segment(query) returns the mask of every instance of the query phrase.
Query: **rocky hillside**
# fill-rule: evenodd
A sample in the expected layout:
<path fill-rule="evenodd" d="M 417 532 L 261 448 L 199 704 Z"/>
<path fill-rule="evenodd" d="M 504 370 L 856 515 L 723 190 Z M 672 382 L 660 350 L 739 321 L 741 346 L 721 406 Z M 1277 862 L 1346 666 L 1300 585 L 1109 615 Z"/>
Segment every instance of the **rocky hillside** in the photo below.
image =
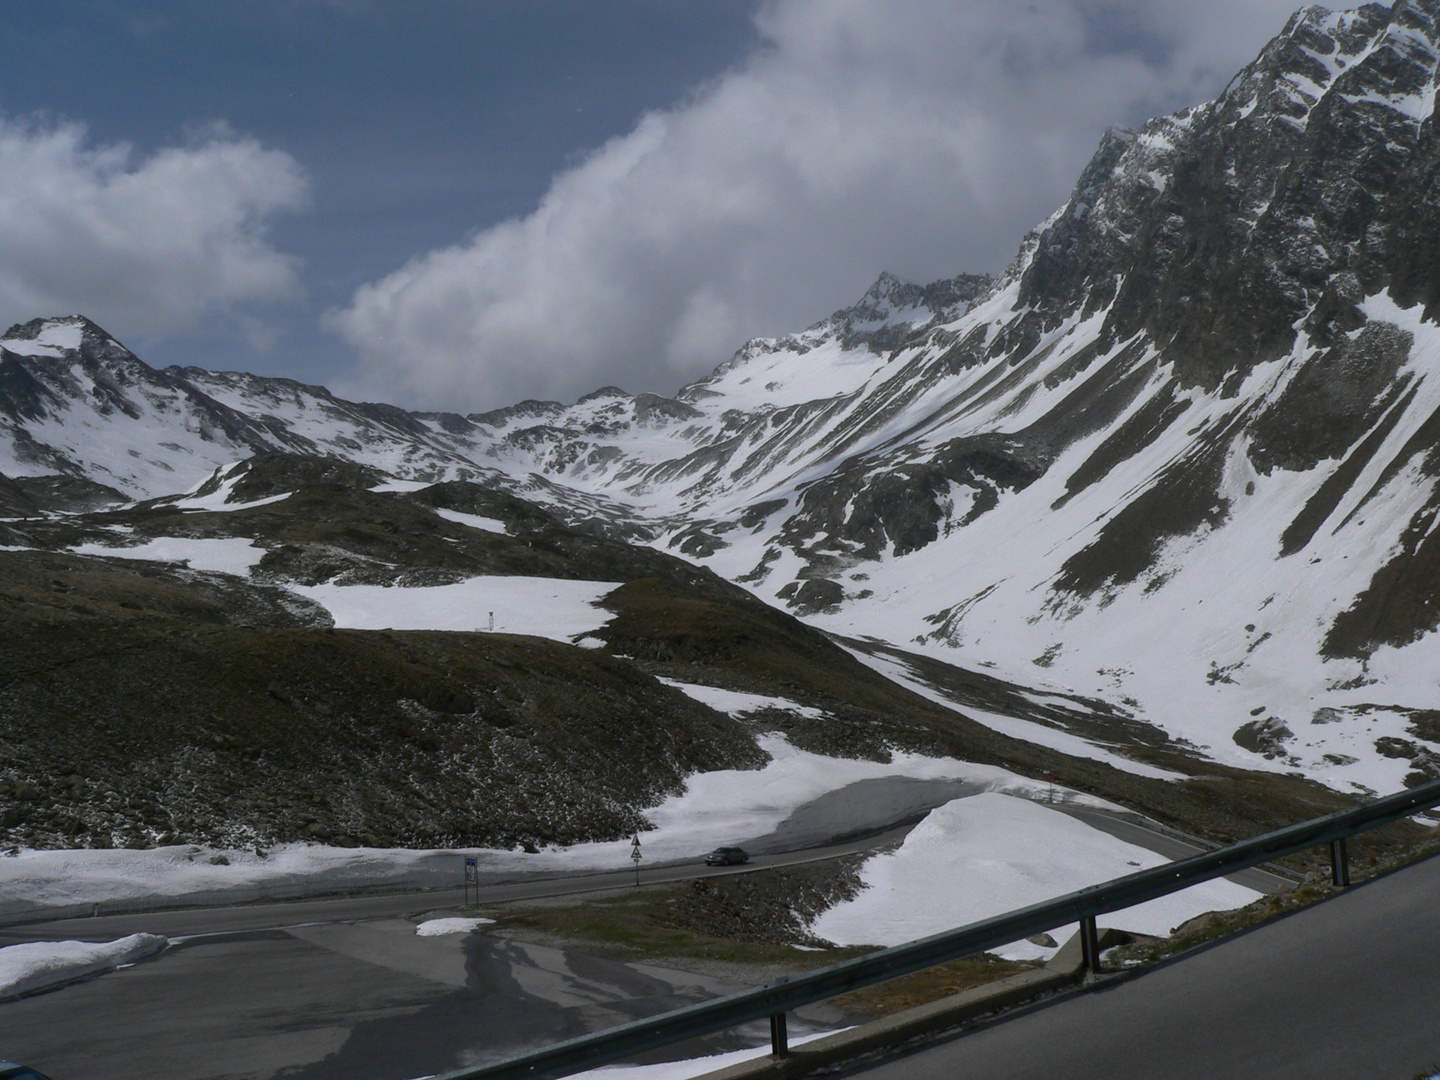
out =
<path fill-rule="evenodd" d="M 416 480 L 465 479 L 542 504 L 567 524 L 672 550 L 831 631 L 990 671 L 1007 684 L 1082 697 L 1220 762 L 1307 775 L 1341 790 L 1376 791 L 1439 774 L 1440 550 L 1433 525 L 1440 508 L 1440 269 L 1433 252 L 1437 223 L 1437 0 L 1402 0 L 1343 13 L 1304 8 L 1216 100 L 1105 137 L 1067 203 L 1025 239 L 1015 261 L 996 281 L 966 276 L 920 288 L 884 275 L 859 303 L 794 336 L 750 342 L 711 375 L 668 398 L 603 389 L 573 405 L 536 401 L 462 417 L 352 404 L 296 383 L 186 369 L 152 370 L 84 319 L 34 321 L 0 339 L 0 469 L 32 503 L 53 475 L 146 498 L 201 482 L 215 466 L 263 449 L 334 455 Z"/>
<path fill-rule="evenodd" d="M 1096 699 L 1036 694 L 998 678 L 927 662 L 913 690 L 889 678 L 825 635 L 709 571 L 655 550 L 569 528 L 540 506 L 463 481 L 401 482 L 345 460 L 269 453 L 220 469 L 193 493 L 107 510 L 12 517 L 0 529 L 0 848 L 196 842 L 235 846 L 313 839 L 341 845 L 536 847 L 626 836 L 647 827 L 646 811 L 703 771 L 757 768 L 769 761 L 756 736 L 780 731 L 798 748 L 831 757 L 887 761 L 899 750 L 995 765 L 1117 800 L 1180 827 L 1226 840 L 1340 805 L 1339 797 L 1312 784 L 1225 768 Z M 685 686 L 756 696 L 766 706 L 735 716 L 702 705 Z M 1008 715 L 1031 737 L 998 732 L 970 712 Z M 917 659 L 888 649 L 882 660 L 898 672 Z M 936 703 L 923 687 L 938 686 L 961 708 Z"/>
<path fill-rule="evenodd" d="M 704 769 L 761 767 L 767 759 L 751 729 L 599 648 L 506 633 L 335 628 L 333 589 L 445 603 L 446 585 L 515 582 L 541 606 L 556 587 L 572 582 L 599 596 L 628 580 L 664 582 L 684 595 L 759 603 L 712 574 L 661 553 L 569 530 L 539 507 L 461 481 L 389 490 L 375 470 L 335 460 L 268 453 L 221 471 L 192 496 L 90 513 L 13 518 L 1 525 L 0 582 L 0 843 L 33 846 L 198 842 L 263 845 L 309 838 L 343 845 L 516 847 L 617 838 L 648 827 L 643 812 Z M 610 614 L 581 605 L 597 628 Z M 381 606 L 381 625 L 400 621 Z M 461 598 L 485 600 L 483 586 Z"/>

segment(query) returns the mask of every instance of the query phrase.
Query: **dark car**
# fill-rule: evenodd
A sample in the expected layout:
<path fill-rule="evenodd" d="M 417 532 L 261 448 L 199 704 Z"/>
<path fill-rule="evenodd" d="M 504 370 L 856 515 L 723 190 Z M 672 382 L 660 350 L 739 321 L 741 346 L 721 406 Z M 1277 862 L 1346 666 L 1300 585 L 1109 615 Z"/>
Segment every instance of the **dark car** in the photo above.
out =
<path fill-rule="evenodd" d="M 746 851 L 737 847 L 718 847 L 706 856 L 705 861 L 707 865 L 718 866 L 747 863 L 750 857 Z"/>
<path fill-rule="evenodd" d="M 0 1061 L 0 1080 L 49 1080 L 44 1075 L 30 1068 L 7 1061 Z"/>

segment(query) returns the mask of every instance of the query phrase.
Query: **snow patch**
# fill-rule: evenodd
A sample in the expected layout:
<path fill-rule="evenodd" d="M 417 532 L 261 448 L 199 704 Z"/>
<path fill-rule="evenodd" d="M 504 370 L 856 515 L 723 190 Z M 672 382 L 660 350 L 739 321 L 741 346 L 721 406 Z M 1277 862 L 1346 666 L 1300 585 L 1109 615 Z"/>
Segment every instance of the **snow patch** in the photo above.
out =
<path fill-rule="evenodd" d="M 895 852 L 871 857 L 860 871 L 867 888 L 856 897 L 821 914 L 810 927 L 817 936 L 844 945 L 894 945 L 979 921 L 1168 862 L 1162 855 L 1127 843 L 1039 803 L 994 792 L 956 800 L 930 813 Z M 1204 912 L 1245 906 L 1262 895 L 1222 878 L 1100 918 L 1101 925 L 1157 936 Z M 995 951 L 1009 959 L 1030 959 L 1053 954 L 1053 950 L 1022 941 Z M 1073 925 L 1052 932 L 1062 942 L 1076 931 Z"/>
<path fill-rule="evenodd" d="M 324 606 L 331 614 L 337 628 L 375 630 L 493 631 L 543 637 L 568 643 L 592 633 L 612 618 L 611 613 L 596 606 L 602 598 L 619 587 L 621 583 L 584 581 L 518 576 L 480 576 L 450 585 L 417 587 L 352 585 L 290 586 L 292 590 Z"/>
<path fill-rule="evenodd" d="M 61 357 L 68 351 L 78 350 L 82 342 L 82 327 L 76 323 L 52 322 L 43 327 L 33 340 L 6 338 L 0 341 L 0 346 L 17 355 L 45 357 Z"/>
<path fill-rule="evenodd" d="M 1181 780 L 1188 779 L 1184 774 L 1133 760 L 1121 754 L 1079 737 L 1036 722 L 997 714 L 965 705 L 963 714 L 1004 735 L 1056 750 L 1069 756 L 1101 761 L 1118 769 L 1149 778 Z M 947 708 L 959 708 L 956 703 L 914 675 L 909 667 L 900 662 L 850 649 L 846 649 L 858 660 L 894 681 Z"/>
<path fill-rule="evenodd" d="M 245 538 L 191 538 L 161 537 L 133 546 L 116 546 L 88 543 L 69 548 L 73 554 L 188 564 L 192 569 L 233 574 L 244 577 L 266 554 L 265 549 L 257 547 L 252 540 Z"/>
<path fill-rule="evenodd" d="M 487 918 L 446 917 L 427 920 L 416 926 L 416 935 L 423 937 L 430 937 L 473 932 L 480 925 L 493 924 L 495 920 Z"/>
<path fill-rule="evenodd" d="M 820 709 L 801 705 L 783 698 L 693 684 L 687 684 L 661 677 L 659 681 L 680 690 L 692 698 L 716 710 L 737 716 L 766 709 L 777 709 L 814 719 L 823 718 L 826 714 Z"/>
<path fill-rule="evenodd" d="M 294 492 L 289 492 L 241 503 L 227 503 L 228 499 L 244 475 L 242 460 L 220 467 L 205 480 L 195 485 L 181 496 L 171 499 L 161 499 L 161 503 L 187 511 L 232 512 L 272 504 L 287 499 Z M 196 494 L 205 484 L 218 478 L 219 482 L 217 489 L 208 494 L 202 496 Z"/>
<path fill-rule="evenodd" d="M 477 529 L 500 534 L 508 534 L 508 526 L 504 521 L 479 515 L 463 513 L 446 509 L 435 509 L 435 513 L 443 519 Z"/>
<path fill-rule="evenodd" d="M 372 493 L 410 493 L 434 486 L 434 481 L 415 481 L 393 477 L 369 489 Z"/>

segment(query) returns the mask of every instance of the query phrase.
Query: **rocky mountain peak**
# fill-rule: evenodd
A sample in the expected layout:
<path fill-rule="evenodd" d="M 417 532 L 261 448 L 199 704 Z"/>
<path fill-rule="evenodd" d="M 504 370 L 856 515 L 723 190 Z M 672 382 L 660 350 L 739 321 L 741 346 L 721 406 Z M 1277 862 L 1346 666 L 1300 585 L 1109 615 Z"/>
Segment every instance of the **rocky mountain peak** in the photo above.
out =
<path fill-rule="evenodd" d="M 1044 231 L 1023 274 L 1020 303 L 1036 310 L 1022 324 L 1007 329 L 1007 345 L 1023 347 L 1076 310 L 1108 310 L 1103 341 L 1124 341 L 1138 334 L 1172 352 L 1185 382 L 1214 389 L 1289 351 L 1301 326 L 1311 342 L 1327 344 L 1363 325 L 1362 299 L 1388 289 L 1403 306 L 1420 300 L 1434 314 L 1440 278 L 1421 238 L 1439 225 L 1434 181 L 1440 158 L 1433 132 L 1437 60 L 1436 3 L 1405 0 L 1390 10 L 1373 5 L 1347 13 L 1305 8 L 1213 102 L 1146 123 L 1138 132 L 1107 133 L 1062 213 Z"/>
<path fill-rule="evenodd" d="M 0 346 L 18 354 L 59 356 L 69 351 L 80 350 L 88 345 L 92 349 L 103 346 L 118 347 L 118 343 L 102 328 L 85 316 L 77 315 L 37 318 L 11 326 L 0 339 Z"/>
<path fill-rule="evenodd" d="M 921 285 L 905 281 L 889 271 L 884 271 L 856 304 L 837 311 L 811 329 L 823 331 L 838 331 L 845 349 L 866 346 L 877 352 L 892 349 L 914 329 L 933 322 L 947 322 L 963 315 L 970 302 L 987 292 L 994 285 L 991 275 L 963 274 Z"/>
<path fill-rule="evenodd" d="M 577 404 L 583 404 L 595 401 L 610 399 L 627 399 L 631 396 L 621 388 L 612 385 L 608 385 L 585 394 L 577 400 Z"/>

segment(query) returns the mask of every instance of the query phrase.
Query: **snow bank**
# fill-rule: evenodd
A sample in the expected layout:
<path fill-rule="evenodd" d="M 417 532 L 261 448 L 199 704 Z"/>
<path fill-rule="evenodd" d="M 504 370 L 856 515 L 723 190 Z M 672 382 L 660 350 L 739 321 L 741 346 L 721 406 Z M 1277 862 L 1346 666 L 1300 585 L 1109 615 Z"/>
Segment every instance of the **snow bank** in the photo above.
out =
<path fill-rule="evenodd" d="M 758 742 L 772 760 L 761 770 L 724 770 L 694 774 L 688 779 L 686 791 L 645 812 L 657 831 L 641 836 L 645 857 L 671 858 L 707 851 L 718 843 L 737 842 L 769 834 L 802 806 L 828 793 L 865 780 L 890 777 L 967 781 L 987 790 L 1038 800 L 1047 798 L 1050 786 L 996 767 L 894 751 L 890 762 L 833 758 L 798 749 L 777 733 L 759 736 Z M 1110 808 L 1105 802 L 1056 787 L 1056 797 L 1073 804 Z M 590 847 L 611 849 L 606 858 L 619 861 L 628 855 L 628 841 Z"/>
<path fill-rule="evenodd" d="M 517 576 L 478 576 L 452 585 L 420 587 L 352 586 L 332 585 L 290 586 L 291 590 L 318 602 L 330 612 L 337 627 L 351 629 L 473 631 L 490 629 L 489 616 L 493 612 L 495 632 L 541 636 L 568 643 L 589 634 L 611 619 L 612 614 L 594 605 L 622 583 L 586 581 Z"/>
<path fill-rule="evenodd" d="M 134 963 L 165 948 L 168 944 L 166 937 L 144 933 L 138 933 L 107 943 L 72 941 L 27 943 L 0 948 L 0 1001 L 59 986 Z"/>
<path fill-rule="evenodd" d="M 416 934 L 423 937 L 429 937 L 472 932 L 480 925 L 491 924 L 496 920 L 485 918 L 448 917 L 427 920 L 417 925 Z"/>
<path fill-rule="evenodd" d="M 954 801 L 932 812 L 893 853 L 874 856 L 865 863 L 860 874 L 868 887 L 853 900 L 834 907 L 817 918 L 811 929 L 820 937 L 841 944 L 893 945 L 965 925 L 1167 862 L 1163 856 L 1118 839 L 1040 804 L 994 792 Z M 1100 918 L 1100 925 L 1159 936 L 1200 913 L 1244 906 L 1262 895 L 1222 878 Z M 1053 950 L 1020 942 L 996 952 L 1013 960 L 1052 955 Z M 1062 944 L 1076 929 L 1072 924 L 1051 933 Z"/>

